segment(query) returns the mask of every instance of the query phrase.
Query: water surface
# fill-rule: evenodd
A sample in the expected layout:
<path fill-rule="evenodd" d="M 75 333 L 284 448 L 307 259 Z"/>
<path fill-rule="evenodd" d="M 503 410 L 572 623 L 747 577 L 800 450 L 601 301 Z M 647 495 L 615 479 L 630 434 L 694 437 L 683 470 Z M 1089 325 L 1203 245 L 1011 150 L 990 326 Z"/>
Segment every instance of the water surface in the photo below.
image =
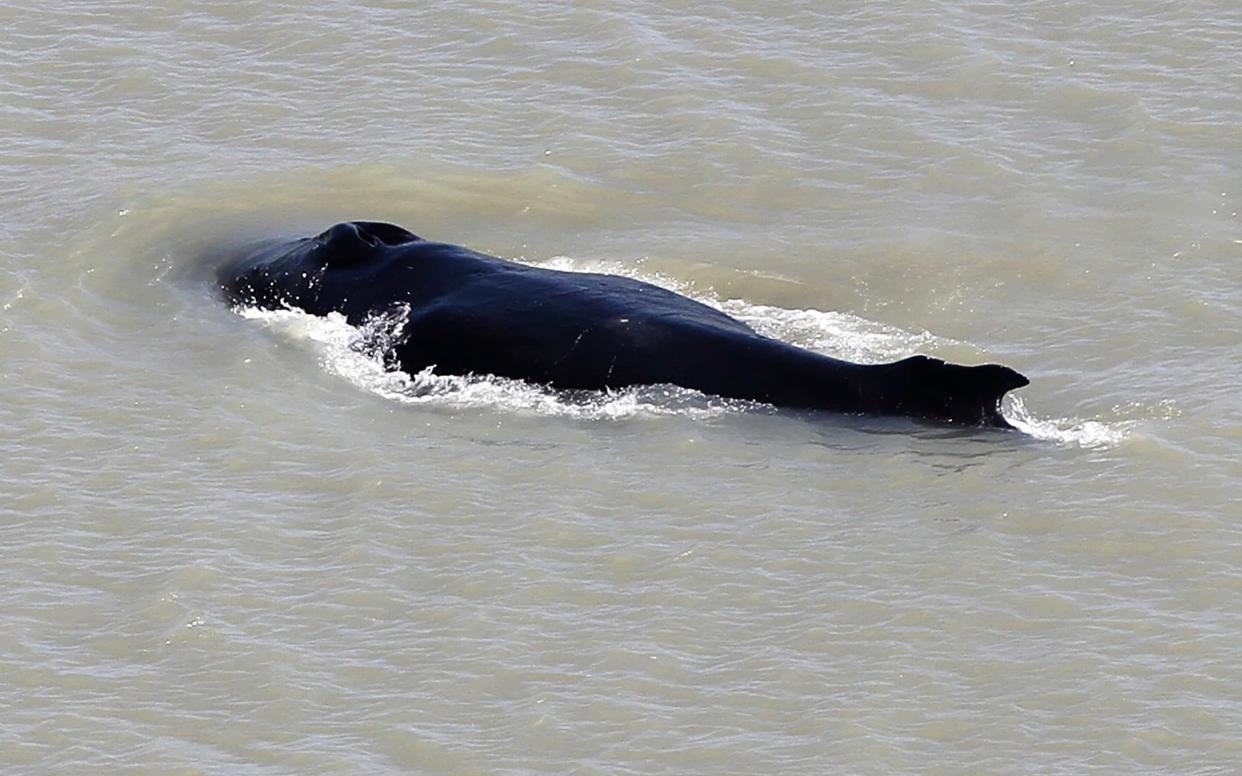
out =
<path fill-rule="evenodd" d="M 1 7 L 0 260 L 0 592 L 0 765 L 15 772 L 126 771 L 229 773 L 1231 773 L 1242 760 L 1241 604 L 1242 364 L 1242 14 L 1233 3 L 850 4 L 494 2 L 409 9 L 403 2 L 35 4 L 18 0 Z M 544 266 L 634 275 L 717 305 L 775 337 L 859 361 L 888 361 L 917 351 L 962 362 L 1003 361 L 1033 378 L 1006 408 L 1022 434 L 787 413 L 661 388 L 571 397 L 520 383 L 388 374 L 350 346 L 361 335 L 338 321 L 226 310 L 211 288 L 212 264 L 248 240 L 315 232 L 345 218 L 391 219 L 421 235 Z"/>

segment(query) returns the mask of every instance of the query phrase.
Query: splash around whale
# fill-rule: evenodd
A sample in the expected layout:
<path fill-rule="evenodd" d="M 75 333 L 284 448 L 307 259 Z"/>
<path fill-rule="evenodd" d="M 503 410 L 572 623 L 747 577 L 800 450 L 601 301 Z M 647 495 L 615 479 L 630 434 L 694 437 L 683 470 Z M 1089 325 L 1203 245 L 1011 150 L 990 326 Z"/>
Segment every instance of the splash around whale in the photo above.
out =
<path fill-rule="evenodd" d="M 537 268 L 485 255 L 460 246 L 425 240 L 396 225 L 374 222 L 339 223 L 317 236 L 269 245 L 218 269 L 219 286 L 230 305 L 268 309 L 298 308 L 312 315 L 342 314 L 352 326 L 402 308 L 405 315 L 390 355 L 393 367 L 413 375 L 431 366 L 439 374 L 502 376 L 565 389 L 618 389 L 638 385 L 671 384 L 718 396 L 768 403 L 780 407 L 858 414 L 902 416 L 955 424 L 1011 428 L 998 407 L 1006 392 L 1029 384 L 1028 378 L 1001 364 L 963 366 L 920 355 L 885 364 L 858 364 L 825 356 L 762 335 L 719 310 L 658 286 L 619 276 Z"/>

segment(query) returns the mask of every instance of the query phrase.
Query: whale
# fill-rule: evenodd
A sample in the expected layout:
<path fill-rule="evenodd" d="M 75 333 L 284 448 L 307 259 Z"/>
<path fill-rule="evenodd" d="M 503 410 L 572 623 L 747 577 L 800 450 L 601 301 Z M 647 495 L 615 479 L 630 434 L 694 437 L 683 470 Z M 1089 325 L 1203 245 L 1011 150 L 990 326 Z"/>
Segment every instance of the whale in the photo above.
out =
<path fill-rule="evenodd" d="M 413 375 L 431 367 L 436 374 L 500 376 L 565 390 L 610 390 L 649 385 L 674 385 L 711 395 L 799 410 L 913 418 L 940 424 L 1012 428 L 1000 411 L 1004 394 L 1029 384 L 1027 377 L 1001 364 L 962 365 L 919 354 L 890 363 L 862 364 L 830 357 L 764 335 L 718 309 L 656 285 L 617 275 L 547 269 L 502 259 L 452 244 L 427 240 L 389 222 L 355 221 L 336 224 L 315 236 L 272 241 L 242 253 L 217 268 L 218 288 L 229 305 L 273 310 L 297 309 L 318 317 L 336 313 L 356 327 L 385 314 L 401 321 L 386 359 L 390 367 Z"/>

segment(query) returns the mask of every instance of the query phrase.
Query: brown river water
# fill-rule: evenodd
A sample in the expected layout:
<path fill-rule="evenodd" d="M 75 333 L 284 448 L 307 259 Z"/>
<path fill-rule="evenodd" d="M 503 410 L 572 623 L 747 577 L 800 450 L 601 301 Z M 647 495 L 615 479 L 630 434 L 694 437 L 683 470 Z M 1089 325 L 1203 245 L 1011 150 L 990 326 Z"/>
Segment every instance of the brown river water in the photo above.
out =
<path fill-rule="evenodd" d="M 0 771 L 17 773 L 1228 774 L 1242 771 L 1242 11 L 1236 2 L 887 3 L 387 2 L 11 2 L 0 12 L 0 641 Z M 338 320 L 225 308 L 210 282 L 219 259 L 250 239 L 313 233 L 349 217 L 393 221 L 419 234 L 540 266 L 630 274 L 719 306 L 771 335 L 834 355 L 874 363 L 921 352 L 965 363 L 1001 361 L 1032 378 L 1005 406 L 1016 433 L 782 412 L 661 387 L 574 396 L 503 379 L 391 374 L 355 347 L 362 334 Z"/>

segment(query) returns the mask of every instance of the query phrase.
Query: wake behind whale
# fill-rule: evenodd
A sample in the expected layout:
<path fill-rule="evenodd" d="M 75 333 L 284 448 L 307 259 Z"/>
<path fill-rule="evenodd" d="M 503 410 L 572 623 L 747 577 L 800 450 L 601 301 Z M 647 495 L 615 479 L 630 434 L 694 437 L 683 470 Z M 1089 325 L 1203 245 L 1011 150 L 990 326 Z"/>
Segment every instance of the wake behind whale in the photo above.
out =
<path fill-rule="evenodd" d="M 433 368 L 437 375 L 490 375 L 563 389 L 614 390 L 639 386 L 672 385 L 713 396 L 798 409 L 921 418 L 948 423 L 1010 427 L 999 410 L 1005 392 L 1029 383 L 1025 377 L 1001 365 L 962 366 L 919 355 L 888 364 L 858 364 L 836 359 L 759 334 L 747 324 L 715 308 L 650 283 L 614 275 L 563 271 L 508 262 L 453 245 L 426 241 L 395 225 L 367 222 L 337 224 L 320 235 L 267 246 L 219 269 L 218 280 L 226 298 L 234 305 L 270 310 L 296 308 L 315 316 L 338 315 L 354 327 L 401 309 L 405 314 L 387 342 L 391 368 L 412 376 Z"/>

